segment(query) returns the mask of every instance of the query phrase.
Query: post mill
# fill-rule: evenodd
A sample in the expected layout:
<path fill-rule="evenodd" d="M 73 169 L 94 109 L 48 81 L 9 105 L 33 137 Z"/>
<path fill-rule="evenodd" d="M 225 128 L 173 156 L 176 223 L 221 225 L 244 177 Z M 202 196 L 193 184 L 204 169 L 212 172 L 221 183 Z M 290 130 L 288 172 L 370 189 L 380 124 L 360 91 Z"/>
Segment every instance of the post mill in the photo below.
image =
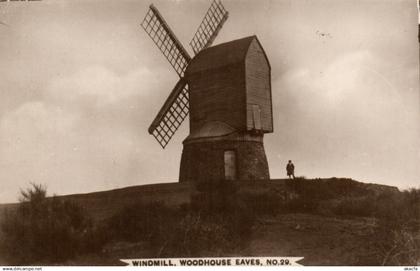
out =
<path fill-rule="evenodd" d="M 190 43 L 195 57 L 191 57 L 155 7 L 151 5 L 141 25 L 175 70 L 180 78 L 150 126 L 149 131 L 164 149 L 189 113 L 190 133 L 183 142 L 179 182 L 196 182 L 210 180 L 269 180 L 269 170 L 263 143 L 264 134 L 273 132 L 273 122 L 271 88 L 271 68 L 266 54 L 256 36 L 251 36 L 213 46 L 211 45 L 228 17 L 228 13 L 220 1 L 213 1 Z"/>

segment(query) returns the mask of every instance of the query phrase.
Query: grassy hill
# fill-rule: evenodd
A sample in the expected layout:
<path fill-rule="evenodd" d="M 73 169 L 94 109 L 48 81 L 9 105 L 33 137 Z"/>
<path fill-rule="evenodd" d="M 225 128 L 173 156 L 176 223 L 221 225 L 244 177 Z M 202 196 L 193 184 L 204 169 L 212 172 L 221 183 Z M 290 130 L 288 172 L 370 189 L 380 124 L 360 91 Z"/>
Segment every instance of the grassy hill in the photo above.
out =
<path fill-rule="evenodd" d="M 74 194 L 59 196 L 56 197 L 66 200 L 70 200 L 78 203 L 88 212 L 95 221 L 101 221 L 111 216 L 119 211 L 126 206 L 141 201 L 145 201 L 149 202 L 156 201 L 162 201 L 169 205 L 176 206 L 189 202 L 191 194 L 195 191 L 194 185 L 187 183 L 163 183 L 156 184 L 133 186 L 117 189 L 81 194 Z M 284 196 L 284 193 L 293 193 L 290 184 L 294 182 L 286 179 L 274 179 L 269 181 L 245 182 L 241 182 L 239 187 L 240 193 L 261 193 L 273 191 Z M 378 194 L 385 191 L 398 192 L 396 187 L 384 185 L 364 183 L 352 181 L 351 191 L 347 193 L 354 193 L 357 189 L 361 188 L 361 196 L 365 192 Z M 316 185 L 320 184 L 339 187 L 341 182 L 350 180 L 348 179 L 331 178 L 325 179 L 307 180 L 307 182 L 312 182 Z M 4 209 L 13 210 L 18 204 L 0 204 L 0 220 Z M 346 191 L 341 192 L 346 194 Z"/>
<path fill-rule="evenodd" d="M 378 213 L 389 204 L 395 204 L 390 199 L 404 195 L 396 187 L 363 183 L 348 179 L 331 178 L 327 179 L 272 180 L 264 182 L 243 182 L 236 184 L 234 192 L 225 192 L 210 187 L 212 193 L 208 193 L 209 188 L 199 188 L 190 184 L 171 183 L 128 187 L 120 189 L 85 194 L 65 195 L 57 198 L 77 203 L 92 220 L 95 225 L 114 225 L 105 227 L 105 235 L 113 235 L 98 251 L 77 256 L 58 263 L 66 265 L 118 265 L 120 258 L 201 256 L 302 256 L 306 258 L 300 263 L 307 265 L 379 265 L 383 256 L 376 251 L 378 230 L 380 226 Z M 219 194 L 225 194 L 222 200 L 220 212 L 226 212 L 223 206 L 233 202 L 241 208 L 234 207 L 227 212 L 242 212 L 241 216 L 232 220 L 231 224 L 235 224 L 237 219 L 244 219 L 241 223 L 246 226 L 246 234 L 238 234 L 238 240 L 227 237 L 210 249 L 206 247 L 209 243 L 204 238 L 203 227 L 197 225 L 201 223 L 217 232 L 211 232 L 213 238 L 224 236 L 226 232 L 218 227 L 219 218 L 217 206 Z M 143 226 L 139 221 L 152 219 L 158 228 L 167 223 L 159 234 L 170 239 L 181 230 L 183 234 L 198 235 L 198 244 L 202 241 L 203 246 L 192 249 L 188 246 L 197 244 L 187 242 L 186 249 L 181 253 L 178 247 L 180 241 L 174 241 L 173 248 L 160 239 L 156 241 L 138 237 L 133 233 L 129 239 L 120 236 L 121 231 L 134 231 Z M 193 215 L 183 213 L 181 220 L 171 217 L 174 211 L 177 215 L 186 205 L 193 211 L 198 202 L 199 206 L 198 220 L 192 224 Z M 5 209 L 13 211 L 18 205 L 0 205 L 0 223 Z M 216 210 L 212 215 L 212 220 L 204 222 L 202 213 L 209 209 Z M 158 250 L 151 249 L 150 242 L 163 242 L 165 245 L 158 245 Z M 228 226 L 229 230 L 242 230 L 242 225 Z M 180 223 L 181 227 L 171 229 L 171 223 Z M 162 217 L 157 217 L 151 210 L 163 213 Z M 0 265 L 9 263 L 4 259 L 0 259 Z M 111 221 L 121 221 L 122 225 L 117 225 Z M 156 201 L 163 206 L 155 206 Z M 219 224 L 223 224 L 228 214 Z M 190 226 L 192 231 L 185 231 Z M 413 237 L 420 238 L 420 234 Z"/>

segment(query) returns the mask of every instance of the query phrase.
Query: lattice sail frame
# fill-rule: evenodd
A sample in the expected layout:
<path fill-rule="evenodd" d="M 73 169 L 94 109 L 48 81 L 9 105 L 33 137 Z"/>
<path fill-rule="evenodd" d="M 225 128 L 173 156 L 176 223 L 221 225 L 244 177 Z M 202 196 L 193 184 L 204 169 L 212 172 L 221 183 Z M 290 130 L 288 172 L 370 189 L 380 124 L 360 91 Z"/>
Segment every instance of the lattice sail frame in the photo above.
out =
<path fill-rule="evenodd" d="M 188 87 L 184 79 L 180 79 L 168 97 L 155 119 L 150 126 L 148 132 L 152 134 L 162 147 L 165 148 L 168 143 L 189 113 L 189 96 Z"/>
<path fill-rule="evenodd" d="M 193 50 L 195 54 L 208 47 L 212 44 L 218 33 L 227 19 L 228 17 L 228 13 L 225 9 L 220 0 L 214 0 L 205 15 L 195 34 L 193 38 L 189 43 Z"/>
<path fill-rule="evenodd" d="M 159 12 L 153 5 L 150 5 L 150 8 L 141 24 L 143 28 L 160 50 L 168 61 L 176 71 L 180 77 L 183 77 L 185 69 L 191 59 L 188 53 L 179 41 Z"/>
<path fill-rule="evenodd" d="M 150 8 L 141 24 L 143 28 L 178 74 L 180 79 L 173 89 L 162 107 L 153 121 L 148 130 L 155 138 L 164 149 L 185 119 L 189 112 L 189 93 L 188 86 L 183 78 L 186 68 L 191 60 L 191 58 L 187 52 L 156 8 L 150 4 Z M 201 50 L 211 45 L 227 18 L 228 14 L 220 1 L 213 1 L 203 20 L 190 43 L 195 54 Z"/>

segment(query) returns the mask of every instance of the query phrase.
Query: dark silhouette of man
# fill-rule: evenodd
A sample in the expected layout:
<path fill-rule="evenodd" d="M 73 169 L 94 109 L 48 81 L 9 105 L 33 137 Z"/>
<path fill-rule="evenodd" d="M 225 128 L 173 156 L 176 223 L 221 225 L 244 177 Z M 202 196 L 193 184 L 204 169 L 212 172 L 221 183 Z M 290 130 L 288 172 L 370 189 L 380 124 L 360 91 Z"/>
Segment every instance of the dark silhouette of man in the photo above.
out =
<path fill-rule="evenodd" d="M 295 169 L 294 165 L 290 159 L 286 167 L 287 174 L 290 180 L 291 178 L 295 179 L 294 170 Z"/>

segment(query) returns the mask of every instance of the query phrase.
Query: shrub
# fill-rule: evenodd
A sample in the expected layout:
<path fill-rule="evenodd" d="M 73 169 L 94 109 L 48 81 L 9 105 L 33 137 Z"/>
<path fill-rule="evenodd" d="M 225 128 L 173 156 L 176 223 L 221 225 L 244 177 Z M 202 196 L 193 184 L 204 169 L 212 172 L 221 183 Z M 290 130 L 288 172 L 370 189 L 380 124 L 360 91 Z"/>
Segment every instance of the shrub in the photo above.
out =
<path fill-rule="evenodd" d="M 221 256 L 243 246 L 249 239 L 254 218 L 237 194 L 237 186 L 231 182 L 216 182 L 198 183 L 196 192 L 191 197 L 190 203 L 177 208 L 171 208 L 159 202 L 142 203 L 124 207 L 122 210 L 105 222 L 106 230 L 109 234 L 109 240 L 118 241 L 130 241 L 145 242 L 148 246 L 150 253 L 150 257 L 169 257 Z"/>
<path fill-rule="evenodd" d="M 372 216 L 375 212 L 375 198 L 372 196 L 364 196 L 360 197 L 351 198 L 347 197 L 340 199 L 336 205 L 331 207 L 333 213 L 337 215 L 350 216 L 358 216 L 365 217 Z"/>
<path fill-rule="evenodd" d="M 197 184 L 197 193 L 193 195 L 189 206 L 185 206 L 186 210 L 186 214 L 178 225 L 179 236 L 181 238 L 173 241 L 172 251 L 166 252 L 171 254 L 175 251 L 181 254 L 176 256 L 220 256 L 225 255 L 245 246 L 249 239 L 255 219 L 254 213 L 250 211 L 248 207 L 238 193 L 238 188 L 236 182 L 216 181 L 206 182 Z"/>
<path fill-rule="evenodd" d="M 32 184 L 32 187 L 21 191 L 20 203 L 15 212 L 8 212 L 2 222 L 1 227 L 4 237 L 2 248 L 12 264 L 25 264 L 61 262 L 74 256 L 79 252 L 85 252 L 92 251 L 98 248 L 98 244 L 92 238 L 94 229 L 90 220 L 84 213 L 80 207 L 72 202 L 61 200 L 55 197 L 51 198 L 46 198 L 46 189 L 43 185 Z"/>
<path fill-rule="evenodd" d="M 292 180 L 286 180 L 286 186 L 290 192 L 296 193 L 297 197 L 294 198 L 288 201 L 284 207 L 285 212 L 292 212 L 327 213 L 332 213 L 342 215 L 368 215 L 372 208 L 364 209 L 363 204 L 365 203 L 370 204 L 367 199 L 374 196 L 374 192 L 357 182 L 351 179 L 341 178 L 307 180 L 303 177 Z M 320 210 L 320 208 L 328 208 L 328 210 Z"/>
<path fill-rule="evenodd" d="M 253 193 L 251 192 L 240 195 L 241 201 L 243 201 L 248 212 L 250 212 L 254 217 L 269 216 L 274 216 L 279 213 L 284 211 L 285 203 L 285 198 L 273 191 L 269 191 L 261 193 Z"/>
<path fill-rule="evenodd" d="M 231 181 L 203 181 L 197 184 L 196 185 L 196 193 L 192 194 L 190 202 L 191 211 L 199 212 L 204 215 L 221 214 L 226 214 L 233 211 L 237 207 L 239 203 L 238 190 L 238 186 L 235 182 Z"/>
<path fill-rule="evenodd" d="M 420 261 L 420 189 L 411 189 L 398 193 L 385 193 L 379 196 L 376 205 L 375 215 L 378 220 L 373 237 L 373 242 L 374 252 L 377 260 L 376 264 L 387 265 L 417 265 Z"/>
<path fill-rule="evenodd" d="M 178 214 L 176 210 L 168 207 L 161 202 L 154 202 L 148 203 L 141 202 L 124 207 L 117 213 L 105 221 L 106 231 L 108 234 L 108 241 L 150 241 L 162 232 L 162 227 L 166 227 L 174 224 L 178 219 Z"/>

